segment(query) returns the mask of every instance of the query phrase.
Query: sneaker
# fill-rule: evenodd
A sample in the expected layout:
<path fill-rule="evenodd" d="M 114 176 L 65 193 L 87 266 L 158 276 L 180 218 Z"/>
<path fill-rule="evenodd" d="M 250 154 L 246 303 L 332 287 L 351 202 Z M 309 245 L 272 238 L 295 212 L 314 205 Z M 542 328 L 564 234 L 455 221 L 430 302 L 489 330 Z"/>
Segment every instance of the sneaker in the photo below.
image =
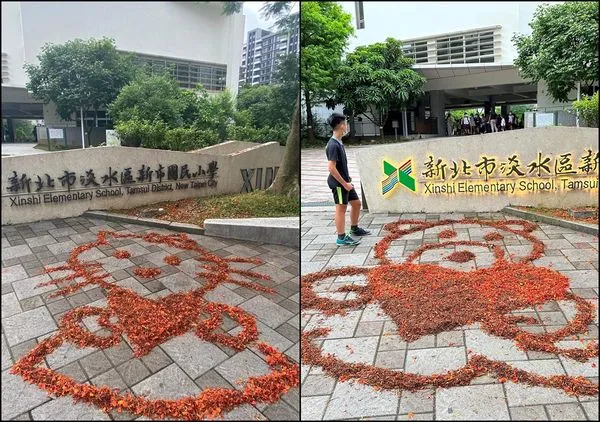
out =
<path fill-rule="evenodd" d="M 357 236 L 363 236 L 371 234 L 371 232 L 359 227 L 355 230 L 351 230 L 350 233 L 351 234 Z"/>
<path fill-rule="evenodd" d="M 336 240 L 336 245 L 339 246 L 345 245 L 352 246 L 358 245 L 361 242 L 352 238 L 348 235 L 347 235 L 342 239 L 339 238 L 339 236 Z"/>

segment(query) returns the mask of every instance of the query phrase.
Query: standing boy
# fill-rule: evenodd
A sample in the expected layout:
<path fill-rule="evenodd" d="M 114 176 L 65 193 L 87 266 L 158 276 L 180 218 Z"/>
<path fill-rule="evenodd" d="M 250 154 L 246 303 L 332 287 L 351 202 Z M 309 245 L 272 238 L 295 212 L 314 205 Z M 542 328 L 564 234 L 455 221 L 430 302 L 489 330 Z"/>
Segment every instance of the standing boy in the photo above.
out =
<path fill-rule="evenodd" d="M 328 142 L 326 148 L 326 152 L 329 173 L 328 180 L 328 184 L 333 193 L 335 205 L 335 223 L 338 236 L 336 240 L 336 245 L 357 245 L 359 242 L 345 233 L 345 213 L 349 202 L 351 206 L 350 216 L 351 226 L 350 234 L 357 236 L 361 236 L 370 234 L 370 232 L 358 227 L 358 221 L 360 213 L 361 203 L 351 181 L 348 170 L 346 153 L 341 139 L 349 132 L 349 127 L 345 116 L 338 113 L 333 113 L 328 119 L 328 123 L 333 130 L 332 136 Z"/>

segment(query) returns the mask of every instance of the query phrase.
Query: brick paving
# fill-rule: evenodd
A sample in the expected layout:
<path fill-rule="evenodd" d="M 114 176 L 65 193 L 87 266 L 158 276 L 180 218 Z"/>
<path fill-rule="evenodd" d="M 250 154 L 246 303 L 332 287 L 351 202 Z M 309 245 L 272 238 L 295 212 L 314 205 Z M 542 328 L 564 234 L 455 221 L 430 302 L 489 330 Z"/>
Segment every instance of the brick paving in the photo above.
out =
<path fill-rule="evenodd" d="M 342 382 L 327 375 L 317 366 L 301 365 L 301 383 L 302 418 L 311 420 L 332 419 L 433 420 L 598 420 L 598 397 L 571 397 L 560 390 L 538 387 L 529 387 L 509 381 L 503 384 L 489 376 L 477 378 L 467 386 L 422 390 L 415 392 L 380 390 L 353 382 Z M 333 328 L 327 336 L 316 341 L 322 350 L 350 362 L 363 362 L 396 370 L 427 375 L 461 367 L 466 363 L 468 349 L 492 359 L 508 362 L 513 366 L 542 375 L 565 374 L 572 376 L 580 375 L 598 383 L 598 358 L 583 363 L 546 353 L 521 351 L 510 341 L 487 334 L 475 324 L 434 335 L 426 335 L 408 344 L 396 334 L 396 325 L 377 304 L 371 303 L 343 316 L 325 316 L 316 310 L 302 311 L 301 324 L 304 330 L 322 327 Z M 458 219 L 468 217 L 487 219 L 515 219 L 500 213 L 462 214 L 361 214 L 360 225 L 372 231 L 372 236 L 362 237 L 362 243 L 355 247 L 338 247 L 334 245 L 335 233 L 333 210 L 326 212 L 303 212 L 301 231 L 301 273 L 306 274 L 330 268 L 350 265 L 376 267 L 373 246 L 384 237 L 383 224 L 401 219 Z M 562 341 L 559 346 L 583 347 L 590 341 L 598 341 L 598 238 L 556 226 L 542 224 L 532 233 L 546 244 L 545 255 L 533 263 L 558 270 L 570 278 L 572 291 L 595 304 L 596 316 L 587 333 L 574 340 Z M 529 330 L 554 331 L 574 316 L 574 305 L 563 301 L 551 301 L 540 307 L 521 310 L 526 315 L 536 316 L 544 323 L 540 326 L 529 326 Z M 434 241 L 436 236 L 418 231 L 393 242 L 388 254 L 394 261 L 400 262 L 423 243 Z M 467 270 L 491 265 L 492 259 L 487 254 L 473 250 L 476 255 L 475 262 L 460 264 L 442 260 L 443 256 L 432 250 L 421 255 L 421 261 Z M 341 300 L 354 293 L 334 292 L 350 280 L 327 279 L 314 285 L 319 295 Z M 477 225 L 453 224 L 459 240 L 481 240 L 487 229 Z M 528 241 L 517 236 L 505 236 L 503 244 L 507 258 L 511 252 L 519 256 L 529 251 Z M 366 284 L 365 276 L 353 276 L 354 284 Z"/>
<path fill-rule="evenodd" d="M 327 184 L 328 171 L 327 170 L 327 162 L 325 152 L 325 147 L 321 148 L 301 149 L 301 161 L 302 165 L 301 176 L 301 204 L 304 206 L 317 203 L 334 205 L 332 193 Z M 348 162 L 348 169 L 359 198 L 361 197 L 360 182 L 360 176 L 357 167 L 355 155 L 360 147 L 352 147 L 346 146 L 346 151 Z"/>
<path fill-rule="evenodd" d="M 108 415 L 88 404 L 73 404 L 71 397 L 53 398 L 38 388 L 9 373 L 11 365 L 45 338 L 55 333 L 61 316 L 70 309 L 84 305 L 106 307 L 105 291 L 99 287 L 88 286 L 66 297 L 47 298 L 56 288 L 52 286 L 36 288 L 37 284 L 61 275 L 43 273 L 44 266 L 63 264 L 74 247 L 97 240 L 95 235 L 103 229 L 123 233 L 157 232 L 165 235 L 173 232 L 136 225 L 115 223 L 80 217 L 2 227 L 2 335 L 1 339 L 2 401 L 2 420 L 136 420 L 137 415 L 113 412 Z M 203 341 L 191 332 L 163 343 L 141 358 L 134 358 L 128 339 L 124 335 L 118 345 L 102 350 L 88 347 L 81 349 L 66 343 L 46 358 L 46 365 L 83 383 L 107 386 L 136 394 L 147 394 L 152 398 L 177 398 L 194 395 L 209 387 L 239 388 L 238 380 L 263 374 L 268 369 L 263 357 L 253 345 L 239 353 L 227 347 Z M 273 282 L 264 282 L 275 289 L 275 294 L 262 293 L 232 284 L 223 284 L 206 295 L 209 300 L 238 306 L 257 317 L 259 338 L 278 348 L 295 361 L 299 361 L 299 296 L 298 291 L 299 251 L 285 246 L 235 241 L 198 235 L 188 235 L 203 247 L 220 256 L 261 257 L 265 264 L 239 264 L 240 268 L 249 269 L 271 276 Z M 85 252 L 85 260 L 100 262 L 118 285 L 132 289 L 141 296 L 152 299 L 201 286 L 201 280 L 195 277 L 197 263 L 189 251 L 182 251 L 160 244 L 151 244 L 140 239 L 121 239 Z M 225 420 L 299 420 L 299 393 L 296 387 L 275 404 L 244 405 L 224 415 Z M 156 279 L 148 280 L 134 275 L 133 268 L 147 265 L 161 267 L 162 272 Z M 166 265 L 162 259 L 173 252 L 183 260 L 177 268 Z M 111 256 L 116 247 L 130 251 L 132 258 L 119 260 Z M 84 323 L 91 332 L 101 329 L 93 319 L 85 319 Z M 224 328 L 234 335 L 238 325 L 230 319 Z"/>

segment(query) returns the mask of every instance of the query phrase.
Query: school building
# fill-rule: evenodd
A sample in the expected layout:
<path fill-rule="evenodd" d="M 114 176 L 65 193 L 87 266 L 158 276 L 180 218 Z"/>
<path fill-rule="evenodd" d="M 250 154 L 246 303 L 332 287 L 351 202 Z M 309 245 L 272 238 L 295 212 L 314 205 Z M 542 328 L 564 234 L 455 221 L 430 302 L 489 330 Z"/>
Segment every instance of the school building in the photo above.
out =
<path fill-rule="evenodd" d="M 570 103 L 554 103 L 547 93 L 544 82 L 532 83 L 522 78 L 513 63 L 518 54 L 511 40 L 514 33 L 531 34 L 530 24 L 536 8 L 541 2 L 340 2 L 345 11 L 352 14 L 355 27 L 355 37 L 350 39 L 348 51 L 353 51 L 356 47 L 384 41 L 390 36 L 402 41 L 405 54 L 416 60 L 413 68 L 427 79 L 424 89 L 426 93 L 418 102 L 416 106 L 407 110 L 392 110 L 384 129 L 385 134 L 394 134 L 393 121 L 398 121 L 398 133 L 440 135 L 445 134 L 445 112 L 453 109 L 482 108 L 486 114 L 497 106 L 507 115 L 512 104 L 537 104 L 537 111 L 547 124 L 564 125 L 575 125 L 575 116 L 563 109 L 572 107 Z M 378 128 L 363 116 L 355 119 L 356 135 L 379 135 Z M 332 112 L 325 107 L 321 105 L 314 110 L 322 121 Z M 574 89 L 568 99 L 575 100 L 578 94 Z M 532 121 L 525 121 L 525 127 L 533 125 Z"/>
<path fill-rule="evenodd" d="M 114 39 L 119 51 L 134 53 L 139 62 L 151 64 L 153 69 L 173 68 L 172 74 L 182 88 L 195 88 L 196 84 L 202 83 L 209 92 L 219 92 L 227 88 L 237 95 L 244 34 L 245 16 L 240 12 L 227 17 L 222 14 L 223 2 L 29 2 L 2 2 L 2 114 L 4 133 L 3 142 L 15 140 L 13 122 L 18 119 L 43 120 L 46 127 L 59 128 L 68 128 L 70 136 L 77 137 L 81 145 L 80 127 L 82 122 L 77 114 L 72 121 L 64 121 L 57 115 L 54 104 L 44 105 L 29 94 L 25 87 L 27 76 L 23 67 L 24 63 L 38 63 L 37 57 L 45 43 L 60 44 L 77 38 L 83 39 L 108 37 Z M 93 125 L 92 137 L 104 132 L 105 128 L 112 126 L 106 112 L 100 111 L 98 117 L 92 114 L 84 115 L 85 126 Z"/>

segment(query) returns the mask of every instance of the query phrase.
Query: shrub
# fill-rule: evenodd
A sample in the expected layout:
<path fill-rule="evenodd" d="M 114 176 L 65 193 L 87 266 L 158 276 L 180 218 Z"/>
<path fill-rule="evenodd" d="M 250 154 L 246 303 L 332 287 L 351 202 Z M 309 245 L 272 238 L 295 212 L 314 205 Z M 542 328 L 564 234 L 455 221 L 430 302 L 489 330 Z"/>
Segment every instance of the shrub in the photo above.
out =
<path fill-rule="evenodd" d="M 200 130 L 192 128 L 174 128 L 166 131 L 166 137 L 165 142 L 172 151 L 188 151 L 203 148 L 218 143 L 219 139 L 217 132 L 213 130 Z"/>
<path fill-rule="evenodd" d="M 573 107 L 575 111 L 579 111 L 580 117 L 584 119 L 589 127 L 599 127 L 599 96 L 598 91 L 592 96 L 584 98 L 578 101 L 573 101 Z"/>
<path fill-rule="evenodd" d="M 117 124 L 115 128 L 124 146 L 152 148 L 157 149 L 169 149 L 169 146 L 165 140 L 165 136 L 167 129 L 165 123 L 161 121 L 147 122 L 149 121 L 127 120 Z"/>
<path fill-rule="evenodd" d="M 278 142 L 282 145 L 285 145 L 290 129 L 288 125 L 280 124 L 274 127 L 265 127 L 258 129 L 254 127 L 248 126 L 231 125 L 228 129 L 228 138 L 233 140 L 262 143 L 273 142 Z"/>

